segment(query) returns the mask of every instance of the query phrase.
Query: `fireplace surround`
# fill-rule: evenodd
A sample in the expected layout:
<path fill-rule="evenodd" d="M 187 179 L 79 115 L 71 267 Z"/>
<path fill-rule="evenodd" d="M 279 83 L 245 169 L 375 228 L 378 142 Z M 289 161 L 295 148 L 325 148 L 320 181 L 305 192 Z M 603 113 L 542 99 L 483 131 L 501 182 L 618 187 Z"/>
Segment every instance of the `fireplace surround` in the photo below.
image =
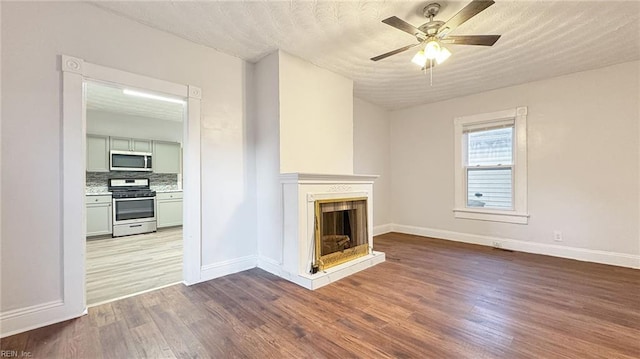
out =
<path fill-rule="evenodd" d="M 288 173 L 279 175 L 282 188 L 283 228 L 283 249 L 281 266 L 277 274 L 284 278 L 309 289 L 315 289 L 382 262 L 386 259 L 384 253 L 373 250 L 373 183 L 377 176 L 367 175 L 343 175 Z"/>

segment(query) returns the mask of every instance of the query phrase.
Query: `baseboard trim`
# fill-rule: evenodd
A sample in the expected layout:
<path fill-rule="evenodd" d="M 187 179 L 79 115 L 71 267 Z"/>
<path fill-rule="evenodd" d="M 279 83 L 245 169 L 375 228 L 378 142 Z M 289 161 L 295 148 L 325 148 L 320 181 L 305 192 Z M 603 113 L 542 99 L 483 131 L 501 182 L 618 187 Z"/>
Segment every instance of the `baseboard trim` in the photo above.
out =
<path fill-rule="evenodd" d="M 206 281 L 231 274 L 254 268 L 257 266 L 258 260 L 256 255 L 251 255 L 242 257 L 220 262 L 207 265 L 201 267 L 200 283 Z"/>
<path fill-rule="evenodd" d="M 640 269 L 640 255 L 636 255 L 605 251 L 563 246 L 524 241 L 512 239 L 480 235 L 430 228 L 396 224 L 392 224 L 391 227 L 393 232 L 423 236 L 473 244 L 492 246 L 494 242 L 499 242 L 502 248 L 516 251 L 539 254 L 590 262 Z"/>
<path fill-rule="evenodd" d="M 374 226 L 373 229 L 373 236 L 383 235 L 384 234 L 392 232 L 392 228 L 393 224 L 385 224 L 383 225 Z"/>
<path fill-rule="evenodd" d="M 66 316 L 64 303 L 61 299 L 31 306 L 7 311 L 0 313 L 0 338 L 2 338 L 62 321 L 78 317 L 79 315 Z"/>
<path fill-rule="evenodd" d="M 64 305 L 64 302 L 61 300 L 58 300 L 49 302 L 31 306 L 12 310 L 0 313 L 0 320 L 4 322 L 4 321 L 31 314 L 50 309 Z"/>
<path fill-rule="evenodd" d="M 282 271 L 281 264 L 274 260 L 263 256 L 259 256 L 258 258 L 257 267 L 268 272 L 277 276 L 282 276 Z"/>

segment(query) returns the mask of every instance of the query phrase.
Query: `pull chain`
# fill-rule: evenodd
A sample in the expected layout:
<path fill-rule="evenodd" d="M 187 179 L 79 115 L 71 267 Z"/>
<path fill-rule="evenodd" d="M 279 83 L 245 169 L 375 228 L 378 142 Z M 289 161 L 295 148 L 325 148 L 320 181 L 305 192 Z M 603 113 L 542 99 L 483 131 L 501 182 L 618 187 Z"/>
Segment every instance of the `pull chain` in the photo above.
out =
<path fill-rule="evenodd" d="M 433 60 L 431 59 L 429 59 L 430 65 L 430 86 L 434 85 L 433 84 Z"/>

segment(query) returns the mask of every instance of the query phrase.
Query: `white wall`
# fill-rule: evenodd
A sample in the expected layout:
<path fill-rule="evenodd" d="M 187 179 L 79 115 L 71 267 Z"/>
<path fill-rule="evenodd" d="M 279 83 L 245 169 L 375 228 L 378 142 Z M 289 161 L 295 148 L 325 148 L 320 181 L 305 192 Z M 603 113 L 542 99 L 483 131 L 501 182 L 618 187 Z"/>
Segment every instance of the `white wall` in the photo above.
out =
<path fill-rule="evenodd" d="M 279 57 L 280 63 L 279 76 L 280 112 L 280 169 L 282 173 L 300 172 L 305 173 L 344 174 L 353 174 L 353 81 L 281 51 Z"/>
<path fill-rule="evenodd" d="M 544 249 L 563 250 L 549 247 L 555 244 L 578 249 L 604 252 L 580 252 L 585 255 L 620 254 L 621 260 L 640 253 L 639 220 L 639 97 L 640 62 L 631 62 L 426 105 L 391 112 L 392 218 L 397 224 L 469 234 L 491 236 L 517 240 L 522 247 L 534 242 Z M 454 198 L 453 117 L 483 113 L 511 108 L 528 105 L 528 196 L 530 220 L 528 225 L 522 225 L 455 219 L 452 212 Z M 553 242 L 553 230 L 562 230 L 564 242 Z"/>
<path fill-rule="evenodd" d="M 183 122 L 163 120 L 146 117 L 136 116 L 93 110 L 87 110 L 86 121 L 87 119 L 87 133 L 103 135 L 155 140 L 159 140 L 183 143 Z"/>
<path fill-rule="evenodd" d="M 2 9 L 2 191 L 1 296 L 0 310 L 4 312 L 59 300 L 61 296 L 61 92 L 60 53 L 76 56 L 93 63 L 178 83 L 202 87 L 202 122 L 201 135 L 202 157 L 202 265 L 226 264 L 256 254 L 255 203 L 255 167 L 252 134 L 247 125 L 247 82 L 251 80 L 251 66 L 239 59 L 190 42 L 112 14 L 88 4 L 69 2 L 2 2 Z M 38 170 L 39 176 L 28 175 Z"/>
<path fill-rule="evenodd" d="M 272 272 L 282 263 L 283 241 L 282 193 L 279 174 L 292 172 L 333 174 L 353 174 L 353 82 L 347 79 L 281 51 L 276 51 L 256 63 L 253 87 L 255 91 L 255 105 L 254 109 L 257 188 L 258 242 L 259 266 Z"/>
<path fill-rule="evenodd" d="M 374 226 L 386 225 L 391 223 L 391 201 L 390 144 L 390 129 L 389 114 L 387 110 L 358 98 L 354 98 L 353 116 L 354 128 L 354 174 L 369 174 L 380 175 L 374 184 Z"/>
<path fill-rule="evenodd" d="M 254 86 L 255 92 L 255 111 L 254 115 L 256 131 L 255 142 L 256 155 L 257 195 L 257 208 L 258 212 L 257 221 L 258 254 L 262 260 L 269 259 L 274 265 L 282 262 L 282 227 L 283 223 L 281 210 L 282 196 L 279 177 L 280 171 L 280 135 L 279 72 L 279 52 L 277 51 L 261 59 L 255 66 Z"/>

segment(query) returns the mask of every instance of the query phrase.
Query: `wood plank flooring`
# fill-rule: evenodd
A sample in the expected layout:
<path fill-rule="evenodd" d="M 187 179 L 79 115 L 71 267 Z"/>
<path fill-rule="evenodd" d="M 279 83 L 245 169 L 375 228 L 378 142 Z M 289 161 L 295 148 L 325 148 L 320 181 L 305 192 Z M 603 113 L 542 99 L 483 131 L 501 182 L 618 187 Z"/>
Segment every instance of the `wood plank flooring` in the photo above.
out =
<path fill-rule="evenodd" d="M 177 285 L 91 308 L 87 316 L 2 339 L 1 350 L 29 351 L 36 358 L 425 358 L 640 358 L 640 271 L 635 270 L 522 253 L 512 253 L 479 246 L 391 233 L 376 238 L 374 249 L 387 252 L 386 262 L 314 291 L 310 291 L 258 269 L 253 269 L 189 287 Z"/>
<path fill-rule="evenodd" d="M 87 304 L 90 306 L 144 291 L 161 287 L 182 281 L 183 247 L 182 227 L 162 228 L 154 233 L 150 233 L 113 238 L 91 239 L 87 241 L 86 252 L 86 274 Z"/>

